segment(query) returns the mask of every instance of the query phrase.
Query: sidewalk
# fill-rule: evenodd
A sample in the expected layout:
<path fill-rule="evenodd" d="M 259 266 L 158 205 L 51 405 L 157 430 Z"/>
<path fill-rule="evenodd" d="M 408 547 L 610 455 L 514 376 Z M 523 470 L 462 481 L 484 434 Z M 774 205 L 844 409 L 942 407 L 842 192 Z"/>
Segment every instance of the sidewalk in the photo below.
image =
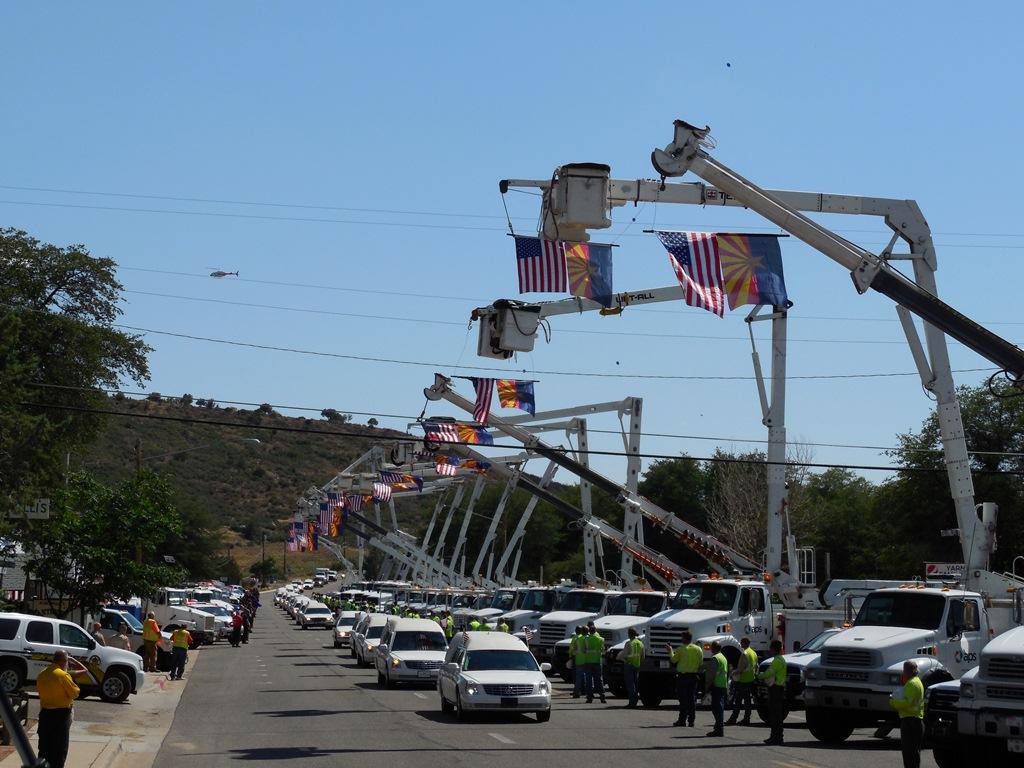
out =
<path fill-rule="evenodd" d="M 173 721 L 175 711 L 200 651 L 190 653 L 183 681 L 168 681 L 165 673 L 148 673 L 142 691 L 130 697 L 124 705 L 111 704 L 93 699 L 77 702 L 75 706 L 75 720 L 71 728 L 69 753 L 65 768 L 150 768 Z M 36 733 L 39 701 L 33 696 L 30 701 L 29 737 L 35 749 L 37 745 Z M 3 748 L 0 768 L 20 768 L 22 764 L 19 756 L 9 748 Z"/>

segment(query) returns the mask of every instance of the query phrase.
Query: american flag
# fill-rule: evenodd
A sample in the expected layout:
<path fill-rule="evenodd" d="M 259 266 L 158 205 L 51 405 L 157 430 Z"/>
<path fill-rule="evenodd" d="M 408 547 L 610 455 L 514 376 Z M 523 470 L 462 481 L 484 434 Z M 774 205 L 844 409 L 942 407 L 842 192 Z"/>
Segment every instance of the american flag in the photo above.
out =
<path fill-rule="evenodd" d="M 435 458 L 435 468 L 438 475 L 453 477 L 457 475 L 459 462 L 458 458 L 451 456 L 440 455 Z"/>
<path fill-rule="evenodd" d="M 379 473 L 381 482 L 386 483 L 402 483 L 406 481 L 406 475 L 391 471 L 380 471 Z"/>
<path fill-rule="evenodd" d="M 329 502 L 321 502 L 319 506 L 319 534 L 325 536 L 329 535 L 330 528 L 333 516 L 333 511 Z"/>
<path fill-rule="evenodd" d="M 688 305 L 705 309 L 723 317 L 725 304 L 722 273 L 716 234 L 701 232 L 674 232 L 658 231 L 657 235 L 668 251 L 670 262 L 684 293 L 685 300 Z"/>
<path fill-rule="evenodd" d="M 468 631 L 464 630 L 462 634 L 463 644 L 464 646 L 469 644 L 470 639 Z"/>
<path fill-rule="evenodd" d="M 373 497 L 375 501 L 382 502 L 388 502 L 392 497 L 392 487 L 386 483 L 376 482 L 373 485 Z"/>
<path fill-rule="evenodd" d="M 526 625 L 523 629 L 526 640 L 527 645 L 531 644 L 534 634 L 533 629 Z"/>
<path fill-rule="evenodd" d="M 423 425 L 425 436 L 428 440 L 433 440 L 441 442 L 461 442 L 457 429 L 457 426 L 453 423 L 446 422 L 442 423 L 429 421 L 424 421 Z"/>
<path fill-rule="evenodd" d="M 495 379 L 491 378 L 479 378 L 471 377 L 470 379 L 474 386 L 476 394 L 476 399 L 473 414 L 476 421 L 482 425 L 486 425 L 489 413 L 494 390 Z"/>
<path fill-rule="evenodd" d="M 346 494 L 345 499 L 349 510 L 355 512 L 360 512 L 362 508 L 363 498 L 362 494 Z"/>
<path fill-rule="evenodd" d="M 515 236 L 515 244 L 520 293 L 533 292 L 567 292 L 568 288 L 565 252 L 565 246 L 563 242 L 534 237 Z"/>

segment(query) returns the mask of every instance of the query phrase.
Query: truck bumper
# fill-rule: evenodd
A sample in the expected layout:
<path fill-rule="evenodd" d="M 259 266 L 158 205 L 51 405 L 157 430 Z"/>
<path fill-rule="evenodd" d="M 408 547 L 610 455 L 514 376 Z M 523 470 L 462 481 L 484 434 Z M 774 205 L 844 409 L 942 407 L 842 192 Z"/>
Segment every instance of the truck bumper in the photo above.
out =
<path fill-rule="evenodd" d="M 979 710 L 959 710 L 957 718 L 957 729 L 960 734 L 973 736 L 1010 739 L 1020 742 L 1020 749 L 1024 752 L 1024 709 L 1011 712 L 988 709 Z"/>
<path fill-rule="evenodd" d="M 897 716 L 890 704 L 890 695 L 888 691 L 879 691 L 863 688 L 846 688 L 837 686 L 809 687 L 803 689 L 803 700 L 806 708 L 838 710 L 846 713 L 863 715 L 864 721 L 875 722 L 882 720 L 897 721 Z"/>

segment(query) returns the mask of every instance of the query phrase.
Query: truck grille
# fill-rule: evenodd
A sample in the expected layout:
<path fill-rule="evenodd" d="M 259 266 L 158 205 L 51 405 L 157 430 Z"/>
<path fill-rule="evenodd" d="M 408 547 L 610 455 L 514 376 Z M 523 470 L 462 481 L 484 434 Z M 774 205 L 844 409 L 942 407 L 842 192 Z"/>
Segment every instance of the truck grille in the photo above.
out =
<path fill-rule="evenodd" d="M 1024 681 L 1024 657 L 1017 658 L 1005 657 L 992 657 L 987 660 L 987 671 L 986 676 L 992 678 Z"/>
<path fill-rule="evenodd" d="M 928 694 L 928 708 L 929 712 L 936 713 L 940 712 L 947 713 L 955 713 L 958 705 L 959 696 L 956 691 L 933 691 Z"/>
<path fill-rule="evenodd" d="M 836 648 L 832 649 L 825 649 L 822 655 L 822 661 L 825 666 L 854 667 L 872 667 L 872 652 L 868 650 Z"/>
<path fill-rule="evenodd" d="M 490 685 L 484 684 L 484 691 L 487 695 L 504 697 L 529 695 L 533 693 L 534 687 L 532 684 L 494 684 Z"/>
<path fill-rule="evenodd" d="M 411 660 L 404 663 L 408 669 L 418 670 L 439 670 L 443 663 L 442 661 L 418 660 Z"/>
<path fill-rule="evenodd" d="M 1020 701 L 1024 701 L 1024 687 L 1020 688 L 1016 688 L 1001 686 L 987 686 L 986 691 L 989 698 L 996 699 Z"/>
<path fill-rule="evenodd" d="M 685 628 L 677 628 L 661 626 L 650 627 L 648 631 L 649 642 L 647 652 L 650 657 L 666 657 L 665 644 L 669 644 L 675 647 L 682 644 L 682 633 Z"/>
<path fill-rule="evenodd" d="M 604 640 L 608 644 L 614 644 L 619 641 L 617 635 L 618 633 L 612 630 L 599 630 L 598 633 Z"/>
<path fill-rule="evenodd" d="M 826 678 L 830 680 L 853 682 L 864 682 L 868 680 L 868 672 L 841 670 L 826 670 Z"/>
<path fill-rule="evenodd" d="M 566 628 L 565 624 L 557 622 L 541 622 L 539 634 L 539 641 L 542 646 L 552 646 L 558 641 L 564 639 Z"/>

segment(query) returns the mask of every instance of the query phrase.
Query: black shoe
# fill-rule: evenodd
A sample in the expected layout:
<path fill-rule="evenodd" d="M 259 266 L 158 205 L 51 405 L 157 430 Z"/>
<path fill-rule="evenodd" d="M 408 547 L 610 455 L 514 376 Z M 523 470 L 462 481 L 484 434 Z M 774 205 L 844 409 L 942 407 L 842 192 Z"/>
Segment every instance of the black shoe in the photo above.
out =
<path fill-rule="evenodd" d="M 593 698 L 587 698 L 586 701 L 586 703 L 593 703 Z"/>
<path fill-rule="evenodd" d="M 736 725 L 738 718 L 734 717 L 731 717 L 731 718 L 725 721 L 724 725 L 729 726 L 731 726 Z"/>
<path fill-rule="evenodd" d="M 694 722 L 691 721 L 687 723 L 685 727 L 693 728 L 694 726 Z"/>
<path fill-rule="evenodd" d="M 744 719 L 740 721 L 740 725 L 745 726 L 750 726 L 751 724 L 751 719 L 749 718 L 744 718 Z"/>
<path fill-rule="evenodd" d="M 673 723 L 673 726 L 680 727 L 686 727 L 687 725 L 685 721 L 683 720 L 678 720 Z"/>
<path fill-rule="evenodd" d="M 600 700 L 602 704 L 606 704 L 607 702 L 607 701 L 603 696 Z"/>
<path fill-rule="evenodd" d="M 721 730 L 716 729 L 711 731 L 706 734 L 707 737 L 723 737 L 725 733 Z"/>

